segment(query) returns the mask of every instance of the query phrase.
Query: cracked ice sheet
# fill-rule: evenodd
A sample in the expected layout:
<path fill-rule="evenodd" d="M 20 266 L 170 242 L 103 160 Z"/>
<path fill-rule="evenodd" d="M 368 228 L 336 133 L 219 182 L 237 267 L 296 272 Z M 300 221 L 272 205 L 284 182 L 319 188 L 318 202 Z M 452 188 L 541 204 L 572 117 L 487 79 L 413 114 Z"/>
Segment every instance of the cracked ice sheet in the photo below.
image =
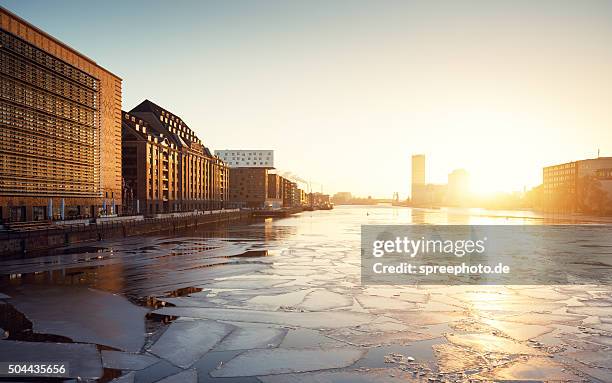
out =
<path fill-rule="evenodd" d="M 524 289 L 512 287 L 511 289 L 516 291 L 518 295 L 525 296 L 532 298 L 543 299 L 547 300 L 560 301 L 565 300 L 571 298 L 569 295 L 563 294 L 549 287 L 543 286 L 537 289 Z"/>
<path fill-rule="evenodd" d="M 301 308 L 310 311 L 321 311 L 350 306 L 354 305 L 352 296 L 344 295 L 325 290 L 317 289 L 306 296 L 303 302 L 298 306 Z"/>
<path fill-rule="evenodd" d="M 401 286 L 394 286 L 393 288 L 383 287 L 378 286 L 374 287 L 369 286 L 364 289 L 364 293 L 368 295 L 376 296 L 380 296 L 390 298 L 397 298 L 406 301 L 418 303 L 425 303 L 429 298 L 429 293 L 423 291 L 416 288 Z"/>
<path fill-rule="evenodd" d="M 127 353 L 118 351 L 102 350 L 102 358 L 104 367 L 121 370 L 141 370 L 159 361 L 158 358 L 150 355 L 142 354 Z"/>
<path fill-rule="evenodd" d="M 103 370 L 100 355 L 94 344 L 26 342 L 2 340 L 0 343 L 0 361 L 7 362 L 14 362 L 35 361 L 56 364 L 68 363 L 68 371 L 69 377 L 74 378 L 79 377 L 87 379 L 97 379 L 102 376 Z"/>
<path fill-rule="evenodd" d="M 548 300 L 540 299 L 517 295 L 516 293 L 507 293 L 502 292 L 484 291 L 474 291 L 461 294 L 451 294 L 452 297 L 462 301 L 475 310 L 482 311 L 520 312 L 521 313 L 528 311 L 552 311 L 566 306 L 562 303 Z"/>
<path fill-rule="evenodd" d="M 527 324 L 544 325 L 548 325 L 554 323 L 565 323 L 578 322 L 585 318 L 585 316 L 577 315 L 558 314 L 538 313 L 524 313 L 526 314 L 511 315 L 502 317 L 503 320 L 509 322 L 514 322 Z"/>
<path fill-rule="evenodd" d="M 489 375 L 491 378 L 515 381 L 549 381 L 572 382 L 581 382 L 584 380 L 577 376 L 566 371 L 566 367 L 559 363 L 553 361 L 547 358 L 533 358 L 526 361 L 522 360 L 493 370 Z"/>
<path fill-rule="evenodd" d="M 214 351 L 221 351 L 240 350 L 277 347 L 282 341 L 288 330 L 285 329 L 256 326 L 241 325 L 237 328 L 226 337 L 222 341 L 219 345 L 215 347 Z"/>
<path fill-rule="evenodd" d="M 169 376 L 158 381 L 155 383 L 196 383 L 198 380 L 197 370 L 193 369 L 189 369 L 191 370 L 186 370 L 173 375 Z"/>
<path fill-rule="evenodd" d="M 130 373 L 125 374 L 117 378 L 112 380 L 110 383 L 134 383 L 135 379 L 135 374 L 134 372 L 130 372 Z"/>
<path fill-rule="evenodd" d="M 379 296 L 375 296 L 360 294 L 355 297 L 359 304 L 366 309 L 377 310 L 408 310 L 417 308 L 417 303 L 404 301 L 400 299 L 388 298 Z"/>
<path fill-rule="evenodd" d="M 583 339 L 583 340 L 605 346 L 610 347 L 612 347 L 612 337 L 608 336 L 596 335 L 592 336 L 591 336 L 584 338 Z"/>
<path fill-rule="evenodd" d="M 513 322 L 500 321 L 489 319 L 484 319 L 482 322 L 502 332 L 513 339 L 520 341 L 524 341 L 541 336 L 554 330 L 553 328 L 539 325 L 532 325 Z"/>
<path fill-rule="evenodd" d="M 573 359 L 579 362 L 588 366 L 608 369 L 610 373 L 610 377 L 612 377 L 612 350 L 603 350 L 601 351 L 583 351 L 568 353 L 564 355 L 567 357 Z"/>
<path fill-rule="evenodd" d="M 40 286 L 30 285 L 26 289 L 22 289 L 11 299 L 11 304 L 33 322 L 33 331 L 39 333 L 55 334 L 65 336 L 76 342 L 93 343 L 108 346 L 130 352 L 138 352 L 144 344 L 145 334 L 145 316 L 148 310 L 132 304 L 124 297 L 101 291 L 88 288 L 73 286 Z"/>
<path fill-rule="evenodd" d="M 542 352 L 519 343 L 500 337 L 488 334 L 447 334 L 446 337 L 449 342 L 462 347 L 466 347 L 478 352 L 485 352 L 516 355 L 546 355 Z"/>
<path fill-rule="evenodd" d="M 247 301 L 248 306 L 262 309 L 277 310 L 281 306 L 295 307 L 299 305 L 312 290 L 310 289 L 301 290 L 275 295 L 260 295 L 252 298 Z"/>
<path fill-rule="evenodd" d="M 171 307 L 167 307 L 154 311 L 154 314 L 184 317 L 217 320 L 242 322 L 265 323 L 315 329 L 331 329 L 347 327 L 351 327 L 368 323 L 375 318 L 370 314 L 341 311 L 327 312 L 273 312 L 252 310 L 232 309 L 203 308 Z"/>
<path fill-rule="evenodd" d="M 412 331 L 400 331 L 386 332 L 362 331 L 359 329 L 342 328 L 326 334 L 330 338 L 356 346 L 367 347 L 376 347 L 384 345 L 397 344 L 407 345 L 414 342 L 432 338 L 435 336 Z"/>
<path fill-rule="evenodd" d="M 191 320 L 181 319 L 173 322 L 158 340 L 154 344 L 149 351 L 154 354 L 182 368 L 187 368 L 192 365 L 217 344 L 229 333 L 233 330 L 234 326 L 209 320 Z"/>
<path fill-rule="evenodd" d="M 605 306 L 586 306 L 582 307 L 568 307 L 567 312 L 572 314 L 587 315 L 602 316 L 607 317 L 612 316 L 612 306 L 605 307 Z"/>
<path fill-rule="evenodd" d="M 273 287 L 285 283 L 292 282 L 294 279 L 274 279 L 237 279 L 219 280 L 208 283 L 205 283 L 199 286 L 208 289 L 212 288 L 215 289 L 259 289 Z"/>
<path fill-rule="evenodd" d="M 238 355 L 217 369 L 210 372 L 212 377 L 238 377 L 294 373 L 346 367 L 353 364 L 365 354 L 365 350 L 346 348 L 322 348 L 300 349 L 282 349 L 250 350 Z"/>
<path fill-rule="evenodd" d="M 578 362 L 570 362 L 572 361 L 566 363 L 571 366 L 570 367 L 587 375 L 595 379 L 599 382 L 612 382 L 612 371 L 608 369 L 604 369 L 595 367 L 591 367 Z"/>
<path fill-rule="evenodd" d="M 418 380 L 410 373 L 394 369 L 370 369 L 366 371 L 361 370 L 357 371 L 327 371 L 296 374 L 272 375 L 257 377 L 263 383 L 355 383 L 406 383 Z"/>
<path fill-rule="evenodd" d="M 437 344 L 431 345 L 438 362 L 438 368 L 441 373 L 455 373 L 486 366 L 487 362 L 485 358 L 478 353 L 450 344 Z"/>
<path fill-rule="evenodd" d="M 422 310 L 417 311 L 395 312 L 389 312 L 388 316 L 396 319 L 406 324 L 414 326 L 421 326 L 441 324 L 460 320 L 467 317 L 467 313 L 461 312 L 425 312 Z"/>

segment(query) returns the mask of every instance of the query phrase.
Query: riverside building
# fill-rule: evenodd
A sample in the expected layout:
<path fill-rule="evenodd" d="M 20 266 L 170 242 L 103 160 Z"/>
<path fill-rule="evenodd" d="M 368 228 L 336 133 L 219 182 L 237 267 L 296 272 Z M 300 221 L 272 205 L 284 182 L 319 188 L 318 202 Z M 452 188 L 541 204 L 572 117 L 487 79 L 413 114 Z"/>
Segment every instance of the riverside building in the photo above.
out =
<path fill-rule="evenodd" d="M 0 7 L 0 222 L 6 222 L 93 217 L 120 213 L 121 200 L 121 79 L 81 53 L 5 9 Z"/>
<path fill-rule="evenodd" d="M 214 210 L 229 207 L 229 169 L 223 161 L 211 153 L 194 132 L 180 117 L 146 99 L 129 112 L 123 112 L 122 127 L 123 138 L 122 142 L 124 190 L 124 200 L 125 208 L 134 214 L 141 213 L 151 214 L 199 210 Z"/>
<path fill-rule="evenodd" d="M 543 175 L 544 211 L 560 211 L 565 212 L 588 211 L 596 213 L 610 213 L 610 201 L 612 201 L 612 157 L 600 157 L 596 158 L 581 160 L 549 166 L 543 168 Z"/>
<path fill-rule="evenodd" d="M 218 150 L 214 153 L 225 161 L 231 169 L 230 178 L 230 200 L 238 206 L 249 208 L 278 208 L 282 206 L 282 191 L 281 187 L 282 183 L 278 177 L 274 174 L 269 174 L 269 170 L 274 169 L 274 155 L 273 150 L 241 150 L 234 149 L 230 150 Z"/>

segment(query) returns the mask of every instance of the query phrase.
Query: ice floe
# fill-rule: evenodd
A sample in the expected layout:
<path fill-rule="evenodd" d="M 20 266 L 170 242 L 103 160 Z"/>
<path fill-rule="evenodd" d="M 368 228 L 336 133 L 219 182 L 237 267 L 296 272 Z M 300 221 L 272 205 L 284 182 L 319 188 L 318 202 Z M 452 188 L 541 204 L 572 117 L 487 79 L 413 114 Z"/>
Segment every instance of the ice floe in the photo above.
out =
<path fill-rule="evenodd" d="M 112 380 L 110 383 L 134 383 L 135 379 L 135 374 L 134 372 L 130 372 L 126 374 L 124 374 L 117 378 Z"/>
<path fill-rule="evenodd" d="M 369 322 L 375 318 L 368 314 L 339 311 L 327 312 L 273 312 L 252 310 L 232 309 L 206 308 L 170 307 L 167 307 L 154 311 L 154 314 L 218 320 L 228 320 L 240 322 L 266 323 L 290 326 L 302 327 L 316 329 L 327 329 L 358 326 Z"/>
<path fill-rule="evenodd" d="M 189 369 L 191 370 L 186 370 L 173 375 L 169 376 L 158 381 L 155 383 L 196 383 L 198 380 L 198 375 L 196 369 Z"/>
<path fill-rule="evenodd" d="M 412 374 L 401 370 L 387 369 L 367 369 L 367 371 L 362 369 L 355 371 L 325 371 L 296 374 L 270 375 L 257 378 L 263 383 L 400 383 L 415 382 L 418 380 Z"/>
<path fill-rule="evenodd" d="M 441 373 L 454 373 L 477 369 L 487 365 L 486 360 L 481 354 L 465 348 L 450 344 L 437 344 L 432 346 L 438 362 L 438 368 Z"/>
<path fill-rule="evenodd" d="M 107 350 L 101 350 L 103 365 L 106 368 L 122 370 L 141 370 L 159 361 L 159 359 L 153 356 L 144 354 L 126 353 L 126 352 Z"/>
<path fill-rule="evenodd" d="M 269 328 L 258 326 L 245 326 L 237 328 L 228 335 L 219 345 L 215 347 L 215 351 L 243 350 L 250 349 L 277 347 L 282 341 L 287 331 L 286 329 L 274 328 Z"/>
<path fill-rule="evenodd" d="M 207 352 L 217 344 L 228 334 L 235 328 L 230 325 L 208 320 L 179 320 L 172 323 L 168 328 L 149 350 L 153 354 L 169 361 L 175 365 L 183 368 L 187 368 L 191 366 Z"/>
<path fill-rule="evenodd" d="M 312 371 L 345 367 L 354 363 L 364 355 L 364 350 L 353 348 L 322 348 L 300 349 L 278 349 L 250 350 L 237 356 L 210 373 L 214 377 L 233 377 L 281 374 Z"/>
<path fill-rule="evenodd" d="M 564 365 L 551 360 L 548 358 L 532 358 L 527 360 L 523 359 L 493 370 L 488 376 L 497 380 L 520 381 L 530 381 L 579 382 L 584 381 L 580 377 L 574 374 L 570 373 Z"/>
<path fill-rule="evenodd" d="M 513 339 L 520 341 L 525 341 L 540 336 L 554 330 L 550 327 L 532 324 L 533 325 L 527 324 L 495 320 L 491 319 L 484 319 L 482 322 L 500 331 Z"/>
<path fill-rule="evenodd" d="M 69 338 L 76 342 L 94 343 L 108 346 L 125 351 L 138 352 L 144 344 L 145 334 L 145 315 L 149 311 L 131 303 L 124 297 L 101 291 L 77 286 L 27 286 L 29 288 L 20 290 L 11 301 L 15 308 L 24 314 L 33 324 L 33 332 L 61 335 Z"/>
<path fill-rule="evenodd" d="M 489 334 L 447 334 L 446 337 L 448 341 L 458 346 L 469 348 L 478 352 L 483 352 L 507 354 L 534 355 L 543 355 L 543 352 L 511 340 Z"/>
<path fill-rule="evenodd" d="M 321 311 L 351 306 L 353 303 L 353 297 L 324 290 L 317 289 L 306 296 L 303 302 L 298 306 L 308 311 Z"/>

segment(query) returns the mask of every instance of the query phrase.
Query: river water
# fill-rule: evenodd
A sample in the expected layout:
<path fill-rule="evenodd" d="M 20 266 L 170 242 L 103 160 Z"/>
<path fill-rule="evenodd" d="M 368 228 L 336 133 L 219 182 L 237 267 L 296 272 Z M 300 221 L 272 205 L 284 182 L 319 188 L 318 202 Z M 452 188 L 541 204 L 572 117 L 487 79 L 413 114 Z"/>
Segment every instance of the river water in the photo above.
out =
<path fill-rule="evenodd" d="M 612 289 L 608 286 L 410 286 L 362 286 L 360 282 L 360 232 L 362 224 L 510 224 L 603 223 L 598 219 L 542 216 L 532 212 L 455 209 L 415 209 L 384 206 L 340 206 L 331 211 L 305 212 L 290 218 L 201 228 L 173 236 L 152 236 L 100 242 L 58 250 L 41 257 L 0 261 L 0 332 L 0 362 L 26 354 L 30 360 L 69 362 L 72 375 L 91 381 L 154 382 L 364 382 L 533 380 L 611 382 L 612 378 Z"/>

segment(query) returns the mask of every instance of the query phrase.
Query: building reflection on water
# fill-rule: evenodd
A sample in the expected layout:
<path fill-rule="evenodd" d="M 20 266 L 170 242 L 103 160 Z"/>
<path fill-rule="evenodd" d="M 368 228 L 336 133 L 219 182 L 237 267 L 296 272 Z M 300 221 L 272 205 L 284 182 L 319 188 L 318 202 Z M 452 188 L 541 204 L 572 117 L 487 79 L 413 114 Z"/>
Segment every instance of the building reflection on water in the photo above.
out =
<path fill-rule="evenodd" d="M 140 238 L 129 238 L 119 241 L 105 241 L 92 244 L 52 250 L 35 258 L 26 258 L 4 262 L 0 276 L 0 289 L 9 292 L 24 285 L 42 285 L 85 286 L 114 293 L 123 294 L 134 299 L 160 293 L 171 295 L 177 290 L 187 288 L 190 281 L 204 281 L 213 269 L 252 262 L 251 258 L 264 256 L 268 253 L 259 249 L 273 246 L 297 231 L 297 227 L 278 225 L 270 219 L 248 222 L 210 225 L 186 230 L 172 237 L 149 236 Z M 167 284 L 167 290 L 160 291 L 160 285 Z"/>

